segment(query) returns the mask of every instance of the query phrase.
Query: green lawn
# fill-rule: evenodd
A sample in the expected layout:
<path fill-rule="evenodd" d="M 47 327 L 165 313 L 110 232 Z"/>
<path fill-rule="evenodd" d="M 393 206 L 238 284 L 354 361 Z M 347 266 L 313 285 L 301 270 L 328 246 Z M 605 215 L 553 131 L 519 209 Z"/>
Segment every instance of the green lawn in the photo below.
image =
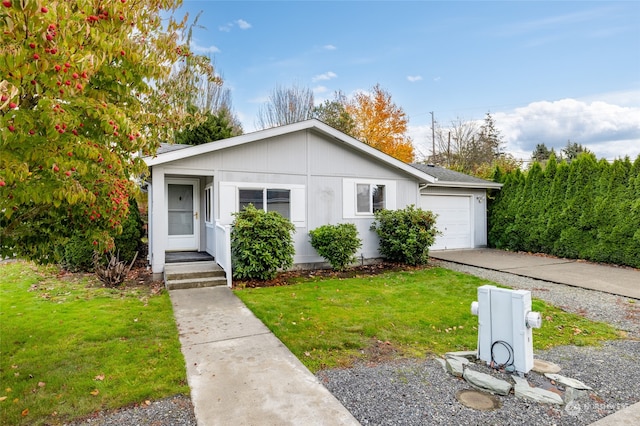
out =
<path fill-rule="evenodd" d="M 169 296 L 163 291 L 155 295 L 148 286 L 135 286 L 119 290 L 102 288 L 94 276 L 59 275 L 56 268 L 35 266 L 27 263 L 18 262 L 0 265 L 0 425 L 57 424 L 100 410 L 116 408 L 182 393 L 188 395 L 185 367 Z"/>
<path fill-rule="evenodd" d="M 420 270 L 386 273 L 382 275 L 344 279 L 310 279 L 288 286 L 236 290 L 236 294 L 310 370 L 315 372 L 322 368 L 351 365 L 354 361 L 379 356 L 381 352 L 392 352 L 393 356 L 418 357 L 458 350 L 476 349 L 478 318 L 470 313 L 470 303 L 477 299 L 477 286 L 496 283 L 441 268 L 429 268 Z M 534 348 L 540 349 L 558 345 L 589 345 L 620 337 L 615 329 L 606 324 L 592 322 L 580 316 L 567 313 L 538 300 L 533 300 L 533 310 L 543 313 L 543 325 L 541 329 L 534 329 Z"/>

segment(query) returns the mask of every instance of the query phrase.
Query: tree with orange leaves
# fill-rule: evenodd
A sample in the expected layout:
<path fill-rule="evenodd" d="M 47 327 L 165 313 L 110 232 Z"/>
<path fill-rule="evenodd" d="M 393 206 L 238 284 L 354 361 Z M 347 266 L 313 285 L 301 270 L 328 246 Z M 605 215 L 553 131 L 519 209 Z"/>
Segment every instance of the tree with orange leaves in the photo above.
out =
<path fill-rule="evenodd" d="M 345 105 L 345 109 L 355 122 L 355 128 L 353 132 L 353 136 L 373 147 L 402 161 L 409 163 L 414 160 L 414 150 L 411 138 L 406 135 L 408 120 L 403 109 L 391 101 L 391 94 L 376 84 L 372 89 L 371 93 L 359 92 Z"/>

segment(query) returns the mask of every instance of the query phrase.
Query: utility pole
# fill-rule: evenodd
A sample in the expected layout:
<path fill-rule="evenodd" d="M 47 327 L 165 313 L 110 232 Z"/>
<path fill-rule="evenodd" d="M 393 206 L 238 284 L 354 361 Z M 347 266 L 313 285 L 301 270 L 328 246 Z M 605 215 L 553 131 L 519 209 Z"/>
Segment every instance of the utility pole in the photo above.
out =
<path fill-rule="evenodd" d="M 432 124 L 431 126 L 432 130 L 432 164 L 435 164 L 435 130 L 434 111 L 430 112 L 431 116 L 431 120 Z"/>

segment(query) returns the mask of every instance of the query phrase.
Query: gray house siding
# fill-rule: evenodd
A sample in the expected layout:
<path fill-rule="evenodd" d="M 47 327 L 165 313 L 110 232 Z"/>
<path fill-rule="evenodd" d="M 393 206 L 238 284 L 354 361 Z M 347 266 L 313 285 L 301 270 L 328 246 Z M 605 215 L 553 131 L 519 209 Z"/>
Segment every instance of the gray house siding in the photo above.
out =
<path fill-rule="evenodd" d="M 324 261 L 310 245 L 308 231 L 323 225 L 348 222 L 356 224 L 363 244 L 358 256 L 369 258 L 379 257 L 377 235 L 369 229 L 373 220 L 372 216 L 345 217 L 343 202 L 355 202 L 355 198 L 347 200 L 343 190 L 345 178 L 395 182 L 393 205 L 398 208 L 419 202 L 415 178 L 394 170 L 382 162 L 374 161 L 343 145 L 311 130 L 303 130 L 297 132 L 170 162 L 164 166 L 171 170 L 206 170 L 209 177 L 201 177 L 200 210 L 204 211 L 204 188 L 213 178 L 214 198 L 214 211 L 217 220 L 230 221 L 224 211 L 230 207 L 224 205 L 230 201 L 225 197 L 225 191 L 231 191 L 230 187 L 239 184 L 263 184 L 270 187 L 281 185 L 300 185 L 304 187 L 304 226 L 297 226 L 294 236 L 295 250 L 294 264 L 316 263 Z M 207 239 L 213 236 L 201 222 L 201 250 L 207 250 Z M 238 205 L 232 205 L 232 210 L 237 211 Z"/>

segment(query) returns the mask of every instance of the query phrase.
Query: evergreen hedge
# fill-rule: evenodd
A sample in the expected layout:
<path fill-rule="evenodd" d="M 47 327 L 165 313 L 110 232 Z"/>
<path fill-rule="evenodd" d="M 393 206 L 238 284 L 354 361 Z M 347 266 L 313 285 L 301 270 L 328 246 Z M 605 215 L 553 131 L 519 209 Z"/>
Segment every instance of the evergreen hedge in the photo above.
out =
<path fill-rule="evenodd" d="M 504 174 L 497 170 L 493 179 L 504 184 L 502 190 L 495 193 L 489 204 L 488 227 L 488 241 L 490 246 L 506 250 L 545 253 L 557 256 L 636 267 L 640 267 L 640 156 L 632 163 L 629 158 L 617 159 L 612 164 L 603 159 L 598 161 L 592 153 L 584 153 L 569 163 L 562 161 L 558 163 L 553 155 L 544 167 L 534 162 L 525 174 L 519 170 Z"/>

